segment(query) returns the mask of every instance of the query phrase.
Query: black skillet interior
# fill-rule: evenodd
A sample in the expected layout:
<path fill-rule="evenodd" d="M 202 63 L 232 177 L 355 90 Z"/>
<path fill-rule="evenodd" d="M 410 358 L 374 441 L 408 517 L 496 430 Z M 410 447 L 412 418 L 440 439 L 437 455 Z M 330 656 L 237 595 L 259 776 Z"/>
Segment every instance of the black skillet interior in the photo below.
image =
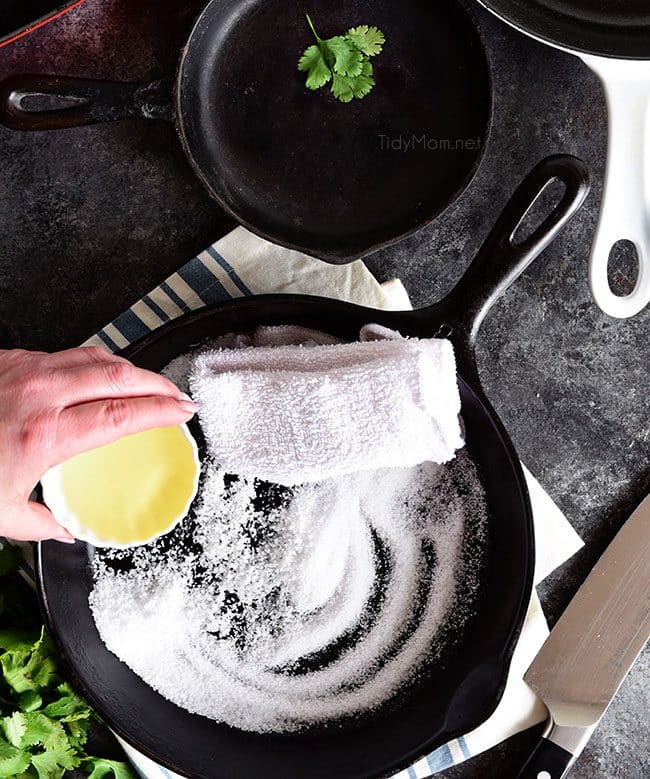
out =
<path fill-rule="evenodd" d="M 209 192 L 238 221 L 273 242 L 299 249 L 332 262 L 346 262 L 406 235 L 434 218 L 466 188 L 482 157 L 491 117 L 492 99 L 489 66 L 473 17 L 463 0 L 374 0 L 370 3 L 359 0 L 310 0 L 303 5 L 295 0 L 211 0 L 200 16 L 181 57 L 176 92 L 176 122 L 186 153 Z M 12 77 L 0 83 L 0 122 L 16 130 L 46 130 L 132 118 L 170 118 L 171 82 L 132 84 L 29 74 Z M 314 93 L 305 87 L 305 74 L 296 70 L 299 56 L 314 40 L 303 13 L 310 12 L 322 38 L 344 33 L 351 25 L 376 24 L 387 35 L 383 53 L 374 58 L 376 87 L 368 97 L 343 105 L 326 88 Z M 41 93 L 66 98 L 47 111 L 34 108 L 33 99 Z"/>
<path fill-rule="evenodd" d="M 388 774 L 410 763 L 446 741 L 477 726 L 493 711 L 502 693 L 512 652 L 521 628 L 530 595 L 534 562 L 532 517 L 524 478 L 513 446 L 479 386 L 472 352 L 479 324 L 491 305 L 558 233 L 583 202 L 589 187 L 585 165 L 572 157 L 554 157 L 540 164 L 519 188 L 473 264 L 450 296 L 435 306 L 415 312 L 383 312 L 322 298 L 274 295 L 247 298 L 192 313 L 163 326 L 124 352 L 140 366 L 157 370 L 204 339 L 229 332 L 250 330 L 261 324 L 298 323 L 354 340 L 362 324 L 377 322 L 414 336 L 434 336 L 442 326 L 451 333 L 458 355 L 462 408 L 468 450 L 480 470 L 490 516 L 486 560 L 482 573 L 478 606 L 450 653 L 431 663 L 426 673 L 397 709 L 388 710 L 355 724 L 287 735 L 261 735 L 239 731 L 191 714 L 160 697 L 104 647 L 96 630 L 87 601 L 92 582 L 88 563 L 95 550 L 79 541 L 73 548 L 49 542 L 40 545 L 37 559 L 39 588 L 46 621 L 72 677 L 113 729 L 139 750 L 183 775 L 209 779 L 257 776 L 279 779 L 288 777 L 316 779 L 358 779 Z M 567 186 L 561 202 L 527 240 L 516 244 L 511 240 L 515 229 L 544 186 L 557 177 Z"/>
<path fill-rule="evenodd" d="M 520 30 L 551 44 L 585 53 L 627 59 L 650 59 L 650 6 L 646 0 L 548 0 L 525 2 L 519 0 L 479 0 L 491 11 Z"/>

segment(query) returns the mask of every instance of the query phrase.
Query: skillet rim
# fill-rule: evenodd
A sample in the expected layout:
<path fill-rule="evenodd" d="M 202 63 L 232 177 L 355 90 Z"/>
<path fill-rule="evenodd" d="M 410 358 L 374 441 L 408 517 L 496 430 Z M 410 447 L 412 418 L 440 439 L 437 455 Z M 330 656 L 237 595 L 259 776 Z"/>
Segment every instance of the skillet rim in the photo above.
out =
<path fill-rule="evenodd" d="M 599 39 L 606 41 L 604 46 L 595 46 L 584 40 L 593 40 L 593 36 L 585 35 L 585 24 L 580 24 L 575 33 L 569 26 L 576 21 L 570 16 L 562 17 L 565 27 L 558 33 L 549 32 L 549 25 L 543 15 L 547 17 L 552 14 L 552 10 L 544 6 L 541 11 L 533 10 L 537 17 L 529 23 L 527 15 L 533 12 L 528 5 L 523 9 L 511 0 L 477 0 L 481 5 L 494 16 L 527 37 L 575 56 L 586 55 L 608 59 L 635 61 L 650 60 L 650 43 L 639 28 L 635 27 L 636 35 L 624 42 L 618 39 L 610 40 L 605 30 L 599 34 Z M 569 27 L 568 35 L 565 39 L 563 32 Z"/>

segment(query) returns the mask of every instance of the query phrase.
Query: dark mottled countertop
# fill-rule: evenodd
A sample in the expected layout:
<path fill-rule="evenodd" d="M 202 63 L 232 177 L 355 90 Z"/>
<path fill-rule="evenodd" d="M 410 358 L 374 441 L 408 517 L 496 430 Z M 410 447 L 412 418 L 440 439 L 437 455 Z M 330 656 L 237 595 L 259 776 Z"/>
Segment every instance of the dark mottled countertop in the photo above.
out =
<path fill-rule="evenodd" d="M 587 285 L 587 257 L 598 208 L 606 149 L 605 102 L 597 80 L 579 60 L 521 37 L 479 9 L 477 13 L 493 65 L 496 99 L 495 122 L 481 169 L 468 191 L 435 223 L 399 244 L 373 255 L 367 263 L 380 279 L 400 276 L 417 305 L 437 299 L 459 278 L 513 188 L 532 165 L 550 152 L 571 152 L 585 159 L 594 170 L 595 186 L 585 208 L 555 244 L 524 275 L 484 323 L 478 361 L 485 386 L 522 456 L 585 540 L 586 547 L 545 582 L 540 591 L 550 622 L 554 622 L 613 535 L 650 487 L 650 420 L 648 394 L 650 310 L 627 322 L 608 319 L 591 301 Z M 54 133 L 23 134 L 0 129 L 0 341 L 7 345 L 56 350 L 82 341 L 227 229 L 230 223 L 206 195 L 188 167 L 171 126 L 160 123 L 130 122 Z M 199 2 L 89 0 L 69 15 L 0 51 L 0 76 L 25 70 L 135 80 L 170 73 Z M 575 779 L 641 779 L 647 775 L 648 652 L 634 668 L 573 771 Z M 536 733 L 528 732 L 444 774 L 448 777 L 511 777 Z M 616 275 L 622 289 L 630 285 L 625 262 Z"/>

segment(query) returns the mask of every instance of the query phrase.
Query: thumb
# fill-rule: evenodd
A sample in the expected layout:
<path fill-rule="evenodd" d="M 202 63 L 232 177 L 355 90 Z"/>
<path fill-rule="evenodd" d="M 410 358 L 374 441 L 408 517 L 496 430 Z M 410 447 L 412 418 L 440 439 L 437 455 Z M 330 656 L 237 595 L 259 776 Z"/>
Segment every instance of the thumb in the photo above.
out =
<path fill-rule="evenodd" d="M 67 530 L 57 523 L 50 511 L 41 504 L 31 501 L 26 505 L 17 521 L 12 523 L 7 535 L 14 540 L 29 541 L 36 541 L 52 539 L 67 543 L 74 543 L 74 537 Z"/>

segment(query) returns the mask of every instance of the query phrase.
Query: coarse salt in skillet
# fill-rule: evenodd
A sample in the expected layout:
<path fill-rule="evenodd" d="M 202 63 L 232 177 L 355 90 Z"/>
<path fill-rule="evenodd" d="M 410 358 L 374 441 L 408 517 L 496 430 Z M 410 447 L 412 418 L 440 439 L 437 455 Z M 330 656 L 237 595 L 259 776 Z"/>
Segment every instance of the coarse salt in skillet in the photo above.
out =
<path fill-rule="evenodd" d="M 464 450 L 450 464 L 366 472 L 293 489 L 228 475 L 215 463 L 204 461 L 200 497 L 194 513 L 169 536 L 137 550 L 96 553 L 93 564 L 96 581 L 89 601 L 104 644 L 161 695 L 190 711 L 242 729 L 261 732 L 293 730 L 361 715 L 397 698 L 429 663 L 444 657 L 472 610 L 481 562 L 487 509 L 477 471 Z M 183 388 L 193 355 L 186 355 L 170 364 L 167 373 Z M 232 337 L 224 346 L 246 346 L 246 337 Z"/>

